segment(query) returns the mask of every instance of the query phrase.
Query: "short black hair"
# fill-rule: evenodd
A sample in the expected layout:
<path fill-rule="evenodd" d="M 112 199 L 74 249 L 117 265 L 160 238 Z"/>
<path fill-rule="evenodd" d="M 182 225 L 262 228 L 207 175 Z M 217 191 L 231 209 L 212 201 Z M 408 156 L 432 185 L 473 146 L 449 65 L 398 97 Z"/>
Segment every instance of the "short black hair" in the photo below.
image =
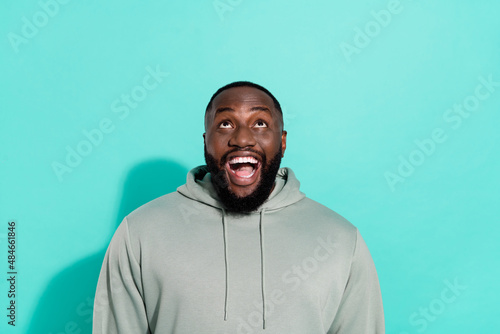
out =
<path fill-rule="evenodd" d="M 240 87 L 245 86 L 255 88 L 262 91 L 268 95 L 273 100 L 274 106 L 279 112 L 282 116 L 283 115 L 280 104 L 279 103 L 277 99 L 265 88 L 259 85 L 252 82 L 246 81 L 237 81 L 226 85 L 218 89 L 212 96 L 206 108 L 205 115 L 205 116 L 212 107 L 212 103 L 215 97 L 225 90 L 236 87 Z"/>

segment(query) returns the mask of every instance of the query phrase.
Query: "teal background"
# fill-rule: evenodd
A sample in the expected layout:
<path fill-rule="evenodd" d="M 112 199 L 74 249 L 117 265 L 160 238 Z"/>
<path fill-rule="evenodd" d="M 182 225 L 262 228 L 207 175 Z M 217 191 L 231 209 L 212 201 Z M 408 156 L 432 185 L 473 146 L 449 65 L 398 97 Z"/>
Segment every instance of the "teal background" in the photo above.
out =
<path fill-rule="evenodd" d="M 182 1 L 24 1 L 3 0 L 0 13 L 1 50 L 0 173 L 0 230 L 2 278 L 7 276 L 7 221 L 17 221 L 17 316 L 15 329 L 6 324 L 7 286 L 5 278 L 0 279 L 1 333 L 90 333 L 93 294 L 105 250 L 120 220 L 136 207 L 183 184 L 188 170 L 203 163 L 203 111 L 214 90 L 234 80 L 251 80 L 267 87 L 284 107 L 288 144 L 283 165 L 293 168 L 307 195 L 340 213 L 359 228 L 370 249 L 378 271 L 384 302 L 387 333 L 500 333 L 500 317 L 498 276 L 500 272 L 499 232 L 500 145 L 500 38 L 499 1 L 401 0 L 397 6 L 389 1 L 264 1 L 260 0 Z M 76 167 L 58 177 L 53 168 L 54 161 L 65 165 L 67 146 L 74 149 L 106 118 L 113 125 Z M 139 93 L 148 68 L 169 73 L 126 115 L 116 110 L 123 94 Z M 466 117 L 446 112 L 455 105 L 474 102 L 475 88 L 490 77 L 497 84 L 479 91 L 490 94 Z M 435 129 L 441 129 L 445 141 L 428 146 L 428 154 L 420 153 L 415 140 L 427 142 Z M 411 158 L 419 163 L 391 186 L 385 176 L 398 174 L 403 160 Z M 394 7 L 400 9 L 380 24 L 373 14 Z M 356 35 L 367 26 L 375 30 L 365 39 Z M 345 52 L 347 44 L 353 46 L 364 40 L 354 53 Z M 447 286 L 455 283 L 460 287 L 453 293 Z M 441 293 L 446 289 L 448 298 L 445 304 Z"/>

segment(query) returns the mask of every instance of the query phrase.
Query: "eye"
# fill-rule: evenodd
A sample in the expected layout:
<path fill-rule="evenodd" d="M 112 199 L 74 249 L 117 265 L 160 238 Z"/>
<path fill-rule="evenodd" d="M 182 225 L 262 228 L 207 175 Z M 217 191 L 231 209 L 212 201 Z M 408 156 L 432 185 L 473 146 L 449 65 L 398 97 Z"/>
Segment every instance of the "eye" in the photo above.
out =
<path fill-rule="evenodd" d="M 219 128 L 225 129 L 232 128 L 232 124 L 228 121 L 223 121 L 219 124 Z"/>
<path fill-rule="evenodd" d="M 255 123 L 255 127 L 260 128 L 262 128 L 267 127 L 267 123 L 266 122 L 262 120 L 259 120 Z"/>

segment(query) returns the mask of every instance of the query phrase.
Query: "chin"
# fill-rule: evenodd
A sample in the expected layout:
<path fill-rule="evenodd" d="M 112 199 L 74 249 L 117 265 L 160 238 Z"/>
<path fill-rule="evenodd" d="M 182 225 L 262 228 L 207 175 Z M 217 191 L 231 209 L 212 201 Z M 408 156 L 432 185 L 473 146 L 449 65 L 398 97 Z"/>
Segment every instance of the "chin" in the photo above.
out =
<path fill-rule="evenodd" d="M 227 210 L 231 212 L 246 213 L 256 211 L 268 198 L 273 188 L 276 176 L 280 166 L 282 154 L 281 147 L 273 158 L 267 163 L 264 162 L 255 181 L 250 186 L 244 186 L 234 185 L 236 189 L 233 190 L 227 174 L 228 172 L 224 166 L 219 163 L 214 157 L 207 152 L 205 147 L 205 159 L 209 171 L 212 175 L 212 182 L 220 200 Z"/>
<path fill-rule="evenodd" d="M 257 189 L 259 184 L 243 187 L 229 184 L 228 189 L 235 196 L 239 198 L 244 198 L 250 196 L 255 193 Z"/>

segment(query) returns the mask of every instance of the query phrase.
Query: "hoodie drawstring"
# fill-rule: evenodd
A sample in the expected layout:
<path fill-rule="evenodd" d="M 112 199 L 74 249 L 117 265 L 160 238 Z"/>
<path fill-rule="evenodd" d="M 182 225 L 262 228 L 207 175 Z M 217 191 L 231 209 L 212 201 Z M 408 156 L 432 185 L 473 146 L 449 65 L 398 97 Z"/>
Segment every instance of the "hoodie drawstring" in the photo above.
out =
<path fill-rule="evenodd" d="M 227 318 L 227 312 L 228 290 L 228 260 L 227 247 L 227 229 L 225 221 L 225 211 L 223 207 L 222 209 L 222 216 L 223 236 L 224 252 L 225 274 L 225 287 L 224 308 L 224 319 L 226 322 Z"/>
<path fill-rule="evenodd" d="M 260 254 L 261 270 L 261 284 L 262 306 L 262 313 L 263 329 L 265 329 L 266 323 L 266 317 L 265 302 L 266 298 L 265 291 L 265 279 L 264 248 L 263 237 L 264 239 L 263 222 L 263 218 L 265 209 L 260 210 L 259 229 Z M 228 290 L 228 262 L 227 227 L 226 223 L 225 218 L 226 213 L 224 208 L 222 208 L 222 219 L 223 235 L 224 253 L 225 275 L 225 286 L 224 309 L 224 320 L 227 321 Z"/>
<path fill-rule="evenodd" d="M 266 314 L 265 311 L 265 275 L 264 254 L 263 232 L 263 218 L 265 209 L 263 208 L 260 213 L 259 230 L 260 238 L 260 242 L 261 264 L 261 281 L 262 301 L 262 305 L 263 325 L 263 329 L 265 329 Z"/>

